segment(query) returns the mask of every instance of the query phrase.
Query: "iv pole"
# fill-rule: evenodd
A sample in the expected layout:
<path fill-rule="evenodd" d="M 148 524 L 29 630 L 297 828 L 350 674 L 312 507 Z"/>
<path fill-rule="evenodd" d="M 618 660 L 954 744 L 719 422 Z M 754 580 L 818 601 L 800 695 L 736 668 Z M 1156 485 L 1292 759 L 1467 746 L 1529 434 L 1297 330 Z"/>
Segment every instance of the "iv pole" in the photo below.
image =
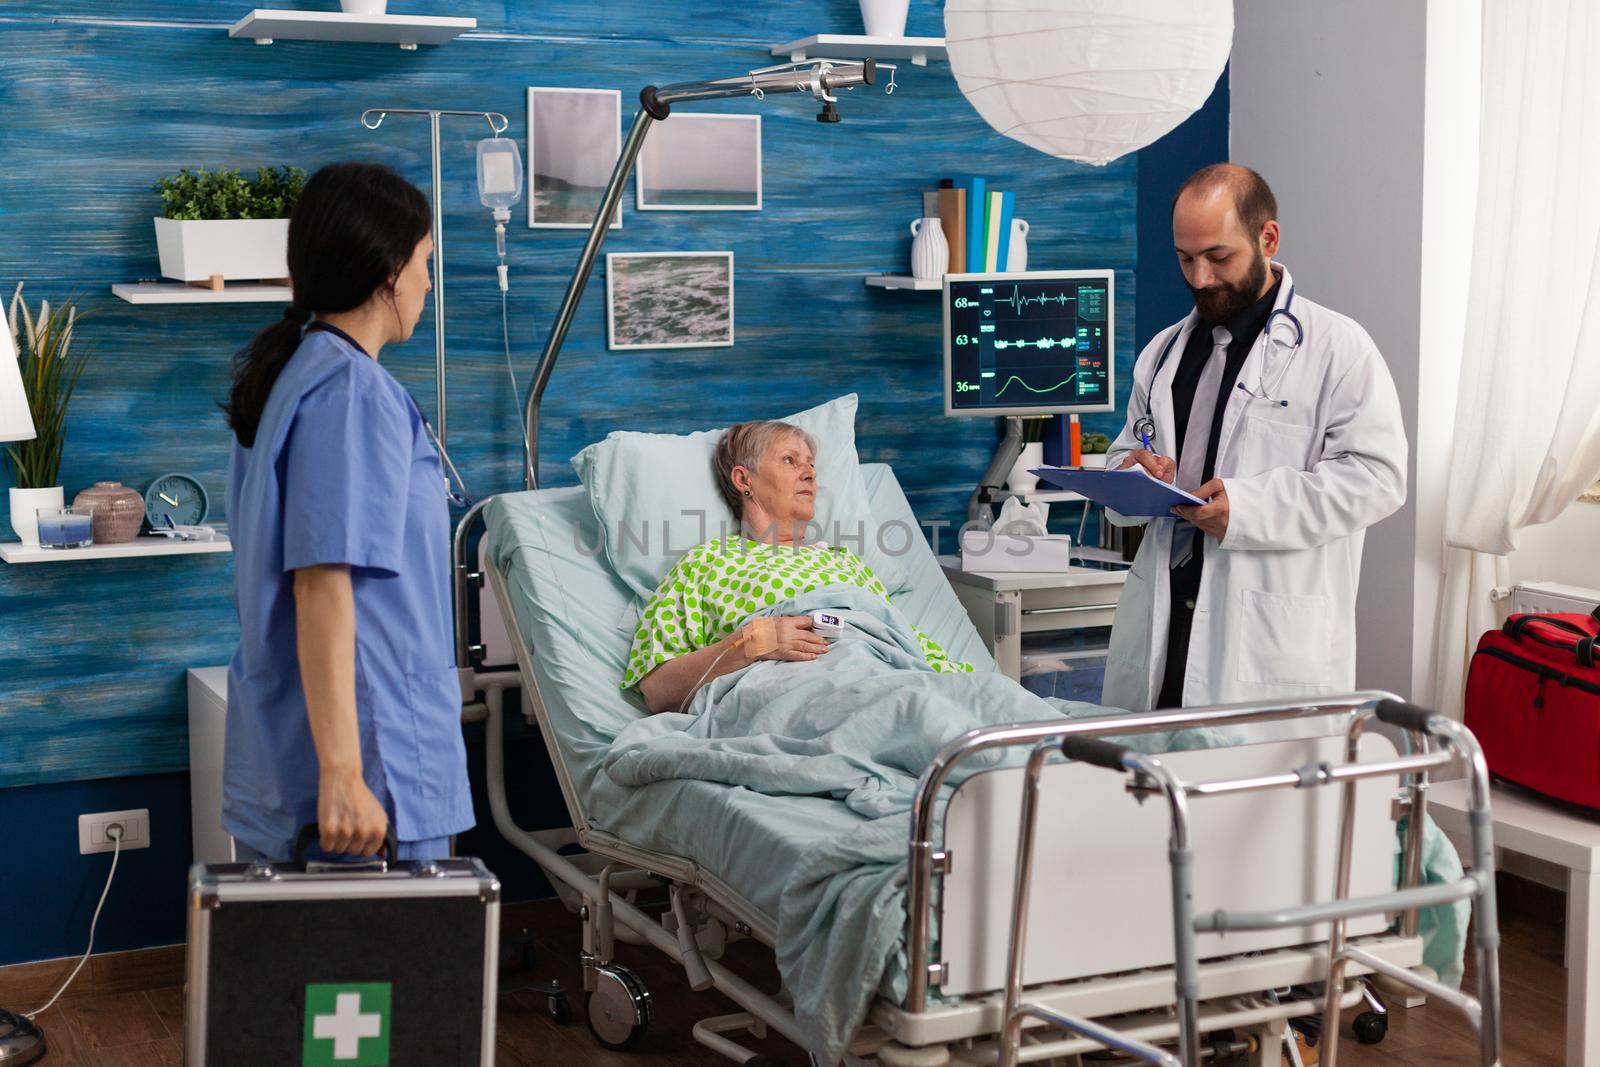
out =
<path fill-rule="evenodd" d="M 388 115 L 426 115 L 430 118 L 431 150 L 433 273 L 433 300 L 435 324 L 435 365 L 437 400 L 437 436 L 441 453 L 445 453 L 447 430 L 445 363 L 445 308 L 440 129 L 440 118 L 445 115 L 474 117 L 484 119 L 497 137 L 509 127 L 509 121 L 502 113 L 456 110 L 389 108 L 377 108 L 364 111 L 360 117 L 361 125 L 370 130 L 377 130 Z"/>
<path fill-rule="evenodd" d="M 549 335 L 524 404 L 525 460 L 525 487 L 538 489 L 539 422 L 541 401 L 625 183 L 652 123 L 669 118 L 672 103 L 739 96 L 754 96 L 759 102 L 769 93 L 808 93 L 824 105 L 817 121 L 832 123 L 840 121 L 832 90 L 874 84 L 878 67 L 891 71 L 886 93 L 893 93 L 893 65 L 881 65 L 869 58 L 856 62 L 820 59 L 751 71 L 743 75 L 707 81 L 645 86 L 640 95 L 641 107 L 629 131 Z"/>

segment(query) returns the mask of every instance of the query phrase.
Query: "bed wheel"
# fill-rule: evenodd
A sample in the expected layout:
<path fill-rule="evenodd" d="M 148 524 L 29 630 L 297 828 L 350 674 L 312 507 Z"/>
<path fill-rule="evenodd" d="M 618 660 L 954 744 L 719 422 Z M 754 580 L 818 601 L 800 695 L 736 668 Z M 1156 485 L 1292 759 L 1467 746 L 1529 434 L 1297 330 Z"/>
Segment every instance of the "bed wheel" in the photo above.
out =
<path fill-rule="evenodd" d="M 547 1012 L 556 1024 L 560 1026 L 569 1026 L 573 1020 L 573 1015 L 570 1001 L 564 993 L 547 997 Z"/>
<path fill-rule="evenodd" d="M 1386 1015 L 1368 1011 L 1357 1015 L 1353 1021 L 1353 1033 L 1360 1043 L 1370 1045 L 1380 1043 L 1386 1035 L 1388 1022 Z"/>
<path fill-rule="evenodd" d="M 615 964 L 602 964 L 594 967 L 595 990 L 585 994 L 585 1010 L 587 1025 L 596 1041 L 605 1048 L 622 1051 L 635 1047 L 644 1036 L 650 1020 L 650 997 L 642 982 L 627 969 Z"/>

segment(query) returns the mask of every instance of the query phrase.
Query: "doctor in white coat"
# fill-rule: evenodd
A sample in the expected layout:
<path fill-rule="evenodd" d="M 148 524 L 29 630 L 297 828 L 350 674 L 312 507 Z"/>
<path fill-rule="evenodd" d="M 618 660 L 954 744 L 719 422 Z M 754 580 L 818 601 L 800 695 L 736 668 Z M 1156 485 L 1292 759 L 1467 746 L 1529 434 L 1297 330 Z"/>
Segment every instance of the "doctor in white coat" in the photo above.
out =
<path fill-rule="evenodd" d="M 1108 515 L 1118 525 L 1148 524 L 1116 612 L 1102 702 L 1133 710 L 1306 696 L 1355 689 L 1355 607 L 1365 529 L 1397 510 L 1405 498 L 1408 447 L 1393 381 L 1376 346 L 1360 324 L 1299 294 L 1289 270 L 1273 261 L 1279 242 L 1276 202 L 1263 179 L 1246 168 L 1220 163 L 1191 176 L 1174 200 L 1174 241 L 1181 266 L 1197 309 L 1153 338 L 1137 360 L 1126 425 L 1109 451 L 1108 467 L 1137 465 L 1207 501 L 1152 520 Z"/>

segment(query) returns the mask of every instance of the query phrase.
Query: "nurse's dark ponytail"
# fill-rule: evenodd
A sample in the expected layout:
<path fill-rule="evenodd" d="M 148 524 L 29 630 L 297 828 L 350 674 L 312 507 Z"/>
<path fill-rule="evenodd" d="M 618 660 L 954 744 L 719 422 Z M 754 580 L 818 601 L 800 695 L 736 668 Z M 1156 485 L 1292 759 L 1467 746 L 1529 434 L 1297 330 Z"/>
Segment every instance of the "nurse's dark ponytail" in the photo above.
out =
<path fill-rule="evenodd" d="M 264 328 L 234 358 L 234 383 L 223 409 L 240 446 L 251 448 L 272 386 L 300 343 L 305 325 L 314 313 L 353 311 L 377 292 L 390 286 L 431 226 L 430 204 L 418 189 L 388 167 L 374 164 L 342 163 L 321 167 L 307 182 L 289 220 L 287 259 L 293 290 L 293 301 L 278 321 Z"/>

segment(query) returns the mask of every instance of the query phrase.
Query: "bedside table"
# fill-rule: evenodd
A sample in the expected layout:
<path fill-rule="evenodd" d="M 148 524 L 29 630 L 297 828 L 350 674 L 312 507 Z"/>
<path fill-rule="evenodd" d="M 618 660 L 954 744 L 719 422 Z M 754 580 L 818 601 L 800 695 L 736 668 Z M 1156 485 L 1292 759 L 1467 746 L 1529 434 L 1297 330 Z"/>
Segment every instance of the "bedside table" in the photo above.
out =
<path fill-rule="evenodd" d="M 1064 572 L 1039 573 L 962 571 L 958 555 L 939 556 L 945 575 L 1003 673 L 1020 683 L 1022 634 L 1111 626 L 1127 569 L 1106 570 L 1075 566 Z"/>

